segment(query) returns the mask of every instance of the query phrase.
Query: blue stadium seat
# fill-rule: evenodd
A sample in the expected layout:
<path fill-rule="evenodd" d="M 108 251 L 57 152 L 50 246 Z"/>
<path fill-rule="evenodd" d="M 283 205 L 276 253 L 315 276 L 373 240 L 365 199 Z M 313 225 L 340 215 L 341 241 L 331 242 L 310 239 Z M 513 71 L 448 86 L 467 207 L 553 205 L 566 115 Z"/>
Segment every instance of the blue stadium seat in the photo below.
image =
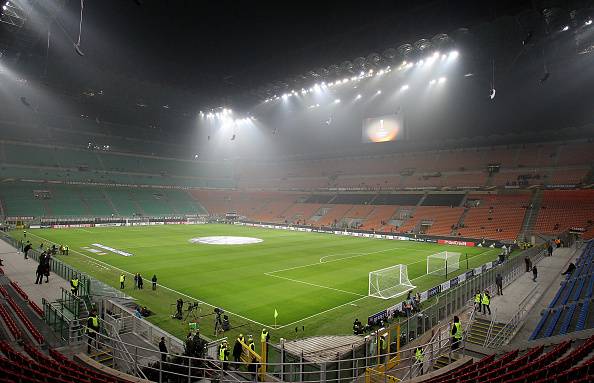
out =
<path fill-rule="evenodd" d="M 539 322 L 529 339 L 533 340 L 537 339 L 542 329 L 547 321 L 549 315 L 551 311 L 546 309 L 543 313 Z"/>
<path fill-rule="evenodd" d="M 544 334 L 544 337 L 548 337 L 552 336 L 553 333 L 559 319 L 563 310 L 561 307 L 560 309 L 556 310 L 553 315 L 549 324 Z"/>
<path fill-rule="evenodd" d="M 560 335 L 566 334 L 568 330 L 572 320 L 575 311 L 577 306 L 577 303 L 573 303 L 569 308 L 565 317 L 562 324 L 559 334 Z"/>
<path fill-rule="evenodd" d="M 577 301 L 580 297 L 582 290 L 585 284 L 585 278 L 580 278 L 578 281 L 578 285 L 574 292 L 573 296 L 571 300 L 572 301 Z"/>
<path fill-rule="evenodd" d="M 561 287 L 560 288 L 557 292 L 555 296 L 551 302 L 548 307 L 551 308 L 555 307 L 562 294 L 563 294 L 567 285 L 567 281 L 566 283 L 565 281 L 561 283 Z"/>
<path fill-rule="evenodd" d="M 586 300 L 588 301 L 585 301 L 580 312 L 576 326 L 575 331 L 580 331 L 584 329 L 588 312 L 589 310 L 590 300 Z"/>

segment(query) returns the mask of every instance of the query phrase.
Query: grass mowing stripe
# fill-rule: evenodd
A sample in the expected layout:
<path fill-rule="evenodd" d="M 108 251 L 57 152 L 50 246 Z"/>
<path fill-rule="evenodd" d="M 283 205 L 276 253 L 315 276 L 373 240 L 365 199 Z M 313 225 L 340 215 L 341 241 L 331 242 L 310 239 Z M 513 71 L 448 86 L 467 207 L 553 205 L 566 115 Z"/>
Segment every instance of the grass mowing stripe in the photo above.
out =
<path fill-rule="evenodd" d="M 132 276 L 136 275 L 128 271 L 95 259 L 91 257 L 79 252 L 75 250 L 68 250 L 78 254 L 88 259 L 92 262 L 101 264 L 102 266 L 117 270 Z M 211 307 L 218 307 L 209 303 L 196 298 L 168 287 L 162 284 L 159 284 L 160 287 L 180 295 L 198 301 L 207 305 Z M 225 310 L 230 313 L 245 320 L 252 322 L 261 326 L 268 326 L 259 322 L 243 316 L 232 312 L 228 310 Z M 48 242 L 54 244 L 58 245 L 58 244 L 40 236 L 30 233 L 30 235 L 35 236 Z"/>

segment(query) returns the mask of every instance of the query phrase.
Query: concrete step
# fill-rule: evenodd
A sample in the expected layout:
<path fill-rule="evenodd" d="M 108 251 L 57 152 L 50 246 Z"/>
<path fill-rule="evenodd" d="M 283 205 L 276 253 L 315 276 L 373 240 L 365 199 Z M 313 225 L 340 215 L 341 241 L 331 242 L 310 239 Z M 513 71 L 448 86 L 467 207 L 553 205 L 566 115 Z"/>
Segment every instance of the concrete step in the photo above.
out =
<path fill-rule="evenodd" d="M 456 361 L 457 359 L 453 357 L 451 358 L 447 355 L 440 355 L 435 361 L 433 365 L 434 370 L 437 370 L 448 365 L 449 364 Z"/>

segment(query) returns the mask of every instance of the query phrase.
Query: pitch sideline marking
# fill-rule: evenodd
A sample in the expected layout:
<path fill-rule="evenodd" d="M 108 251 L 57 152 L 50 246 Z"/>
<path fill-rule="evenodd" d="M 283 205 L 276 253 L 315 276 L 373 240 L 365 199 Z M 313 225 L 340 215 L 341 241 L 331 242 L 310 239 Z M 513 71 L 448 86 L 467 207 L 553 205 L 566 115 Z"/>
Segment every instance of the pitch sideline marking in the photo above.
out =
<path fill-rule="evenodd" d="M 366 295 L 364 295 L 357 293 L 326 286 L 316 284 L 304 281 L 289 278 L 271 274 L 269 273 L 265 273 L 263 274 L 268 276 L 282 279 L 294 282 L 308 285 L 320 288 L 332 290 L 340 292 L 358 296 L 361 297 L 366 297 Z"/>
<path fill-rule="evenodd" d="M 95 262 L 107 267 L 109 269 L 115 269 L 132 276 L 134 274 L 123 269 L 117 267 L 105 262 L 101 261 L 77 251 L 73 249 L 71 251 L 91 260 L 93 262 Z M 207 305 L 211 307 L 217 307 L 207 302 L 184 293 L 178 291 L 161 284 L 158 285 L 165 289 L 188 298 L 198 301 Z M 274 326 L 264 324 L 232 312 L 228 310 L 225 310 L 229 313 L 247 321 L 254 323 L 263 327 L 272 327 Z M 54 242 L 46 238 L 30 233 L 31 235 L 49 242 L 54 244 Z"/>
<path fill-rule="evenodd" d="M 322 315 L 339 308 L 349 305 L 366 298 L 373 298 L 367 295 L 334 307 L 328 309 L 301 319 L 290 323 L 285 325 L 280 326 L 274 329 L 282 329 L 286 327 L 291 326 L 300 322 Z M 477 256 L 481 255 L 485 255 L 489 253 L 494 251 L 496 249 L 491 249 L 475 255 L 469 258 L 470 259 Z M 427 273 L 417 277 L 409 280 L 412 282 L 416 280 L 427 276 Z M 272 276 L 277 277 L 279 276 L 269 275 Z"/>
<path fill-rule="evenodd" d="M 339 305 L 298 320 L 282 326 L 275 327 L 269 324 L 264 324 L 227 310 L 229 313 L 245 320 L 259 325 L 265 327 L 277 329 L 282 329 L 292 325 L 315 317 L 364 299 L 370 297 L 366 295 L 365 296 L 361 295 L 359 298 Z M 72 251 L 88 259 L 92 262 L 95 262 L 107 267 L 107 269 L 115 269 L 130 275 L 134 275 L 134 274 L 107 263 L 81 253 L 73 249 Z M 217 307 L 206 302 L 176 290 L 160 284 L 160 286 L 170 291 L 191 299 L 197 300 L 211 307 Z M 496 249 L 491 249 L 468 258 L 470 259 L 480 255 L 484 255 Z M 278 270 L 276 271 L 264 273 L 266 275 L 279 278 L 289 279 L 269 274 L 274 272 L 285 271 L 286 270 Z M 54 243 L 48 239 L 32 233 L 29 234 L 49 242 Z M 418 277 L 411 279 L 412 282 L 427 275 L 425 274 Z M 305 265 L 300 267 L 319 265 L 320 263 Z M 300 283 L 304 283 L 304 281 L 299 281 L 295 280 L 294 282 Z M 324 286 L 317 286 L 323 288 L 334 289 Z M 411 263 L 412 264 L 425 261 L 425 259 L 417 262 Z M 357 293 L 348 292 L 352 295 Z M 324 263 L 335 262 L 333 261 L 329 261 Z M 425 250 L 420 250 L 416 249 L 416 251 L 423 251 Z"/>
<path fill-rule="evenodd" d="M 415 249 L 411 249 L 404 247 L 395 247 L 386 249 L 365 253 L 359 252 L 361 253 L 340 253 L 332 254 L 324 256 L 319 259 L 319 263 L 324 263 L 335 262 L 332 260 L 326 262 L 322 261 L 326 258 L 342 255 L 347 255 L 351 254 L 351 256 L 347 257 L 340 258 L 335 261 L 338 261 L 358 257 L 363 256 L 385 252 L 393 250 L 405 250 L 421 252 L 425 252 L 428 250 Z"/>

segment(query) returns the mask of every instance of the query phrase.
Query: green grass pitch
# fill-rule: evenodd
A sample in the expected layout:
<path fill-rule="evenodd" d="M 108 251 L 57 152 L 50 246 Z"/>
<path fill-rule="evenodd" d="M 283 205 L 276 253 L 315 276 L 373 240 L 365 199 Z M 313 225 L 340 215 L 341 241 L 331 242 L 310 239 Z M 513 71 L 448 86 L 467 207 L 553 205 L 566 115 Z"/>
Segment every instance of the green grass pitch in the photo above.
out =
<path fill-rule="evenodd" d="M 35 242 L 66 244 L 71 248 L 70 256 L 58 256 L 65 262 L 117 288 L 120 269 L 128 273 L 125 292 L 156 313 L 148 320 L 183 339 L 188 329 L 187 323 L 171 319 L 172 305 L 181 296 L 185 301 L 194 299 L 202 301 L 200 325 L 203 334 L 212 338 L 214 330 L 214 316 L 210 315 L 214 306 L 223 308 L 229 314 L 234 330 L 225 335 L 233 337 L 237 333 L 258 335 L 263 327 L 275 327 L 274 310 L 278 312 L 276 327 L 271 332 L 275 340 L 282 336 L 287 339 L 322 334 L 349 334 L 355 316 L 365 323 L 367 316 L 396 303 L 404 297 L 387 300 L 368 297 L 368 272 L 399 264 L 407 264 L 409 277 L 420 292 L 443 281 L 443 277 L 426 276 L 426 256 L 445 250 L 462 253 L 460 274 L 467 269 L 463 254 L 468 254 L 470 268 L 495 259 L 499 249 L 461 247 L 412 242 L 338 236 L 326 234 L 267 229 L 229 225 L 208 224 L 102 228 L 29 230 L 29 238 Z M 189 243 L 190 238 L 219 235 L 256 237 L 262 239 L 261 243 L 241 245 L 212 245 Z M 128 258 L 108 251 L 101 255 L 83 249 L 97 243 L 134 254 Z M 132 273 L 141 272 L 145 281 L 143 291 L 133 290 Z M 157 275 L 160 286 L 155 292 L 150 290 L 150 277 Z M 22 238 L 22 231 L 14 231 L 13 236 Z"/>

